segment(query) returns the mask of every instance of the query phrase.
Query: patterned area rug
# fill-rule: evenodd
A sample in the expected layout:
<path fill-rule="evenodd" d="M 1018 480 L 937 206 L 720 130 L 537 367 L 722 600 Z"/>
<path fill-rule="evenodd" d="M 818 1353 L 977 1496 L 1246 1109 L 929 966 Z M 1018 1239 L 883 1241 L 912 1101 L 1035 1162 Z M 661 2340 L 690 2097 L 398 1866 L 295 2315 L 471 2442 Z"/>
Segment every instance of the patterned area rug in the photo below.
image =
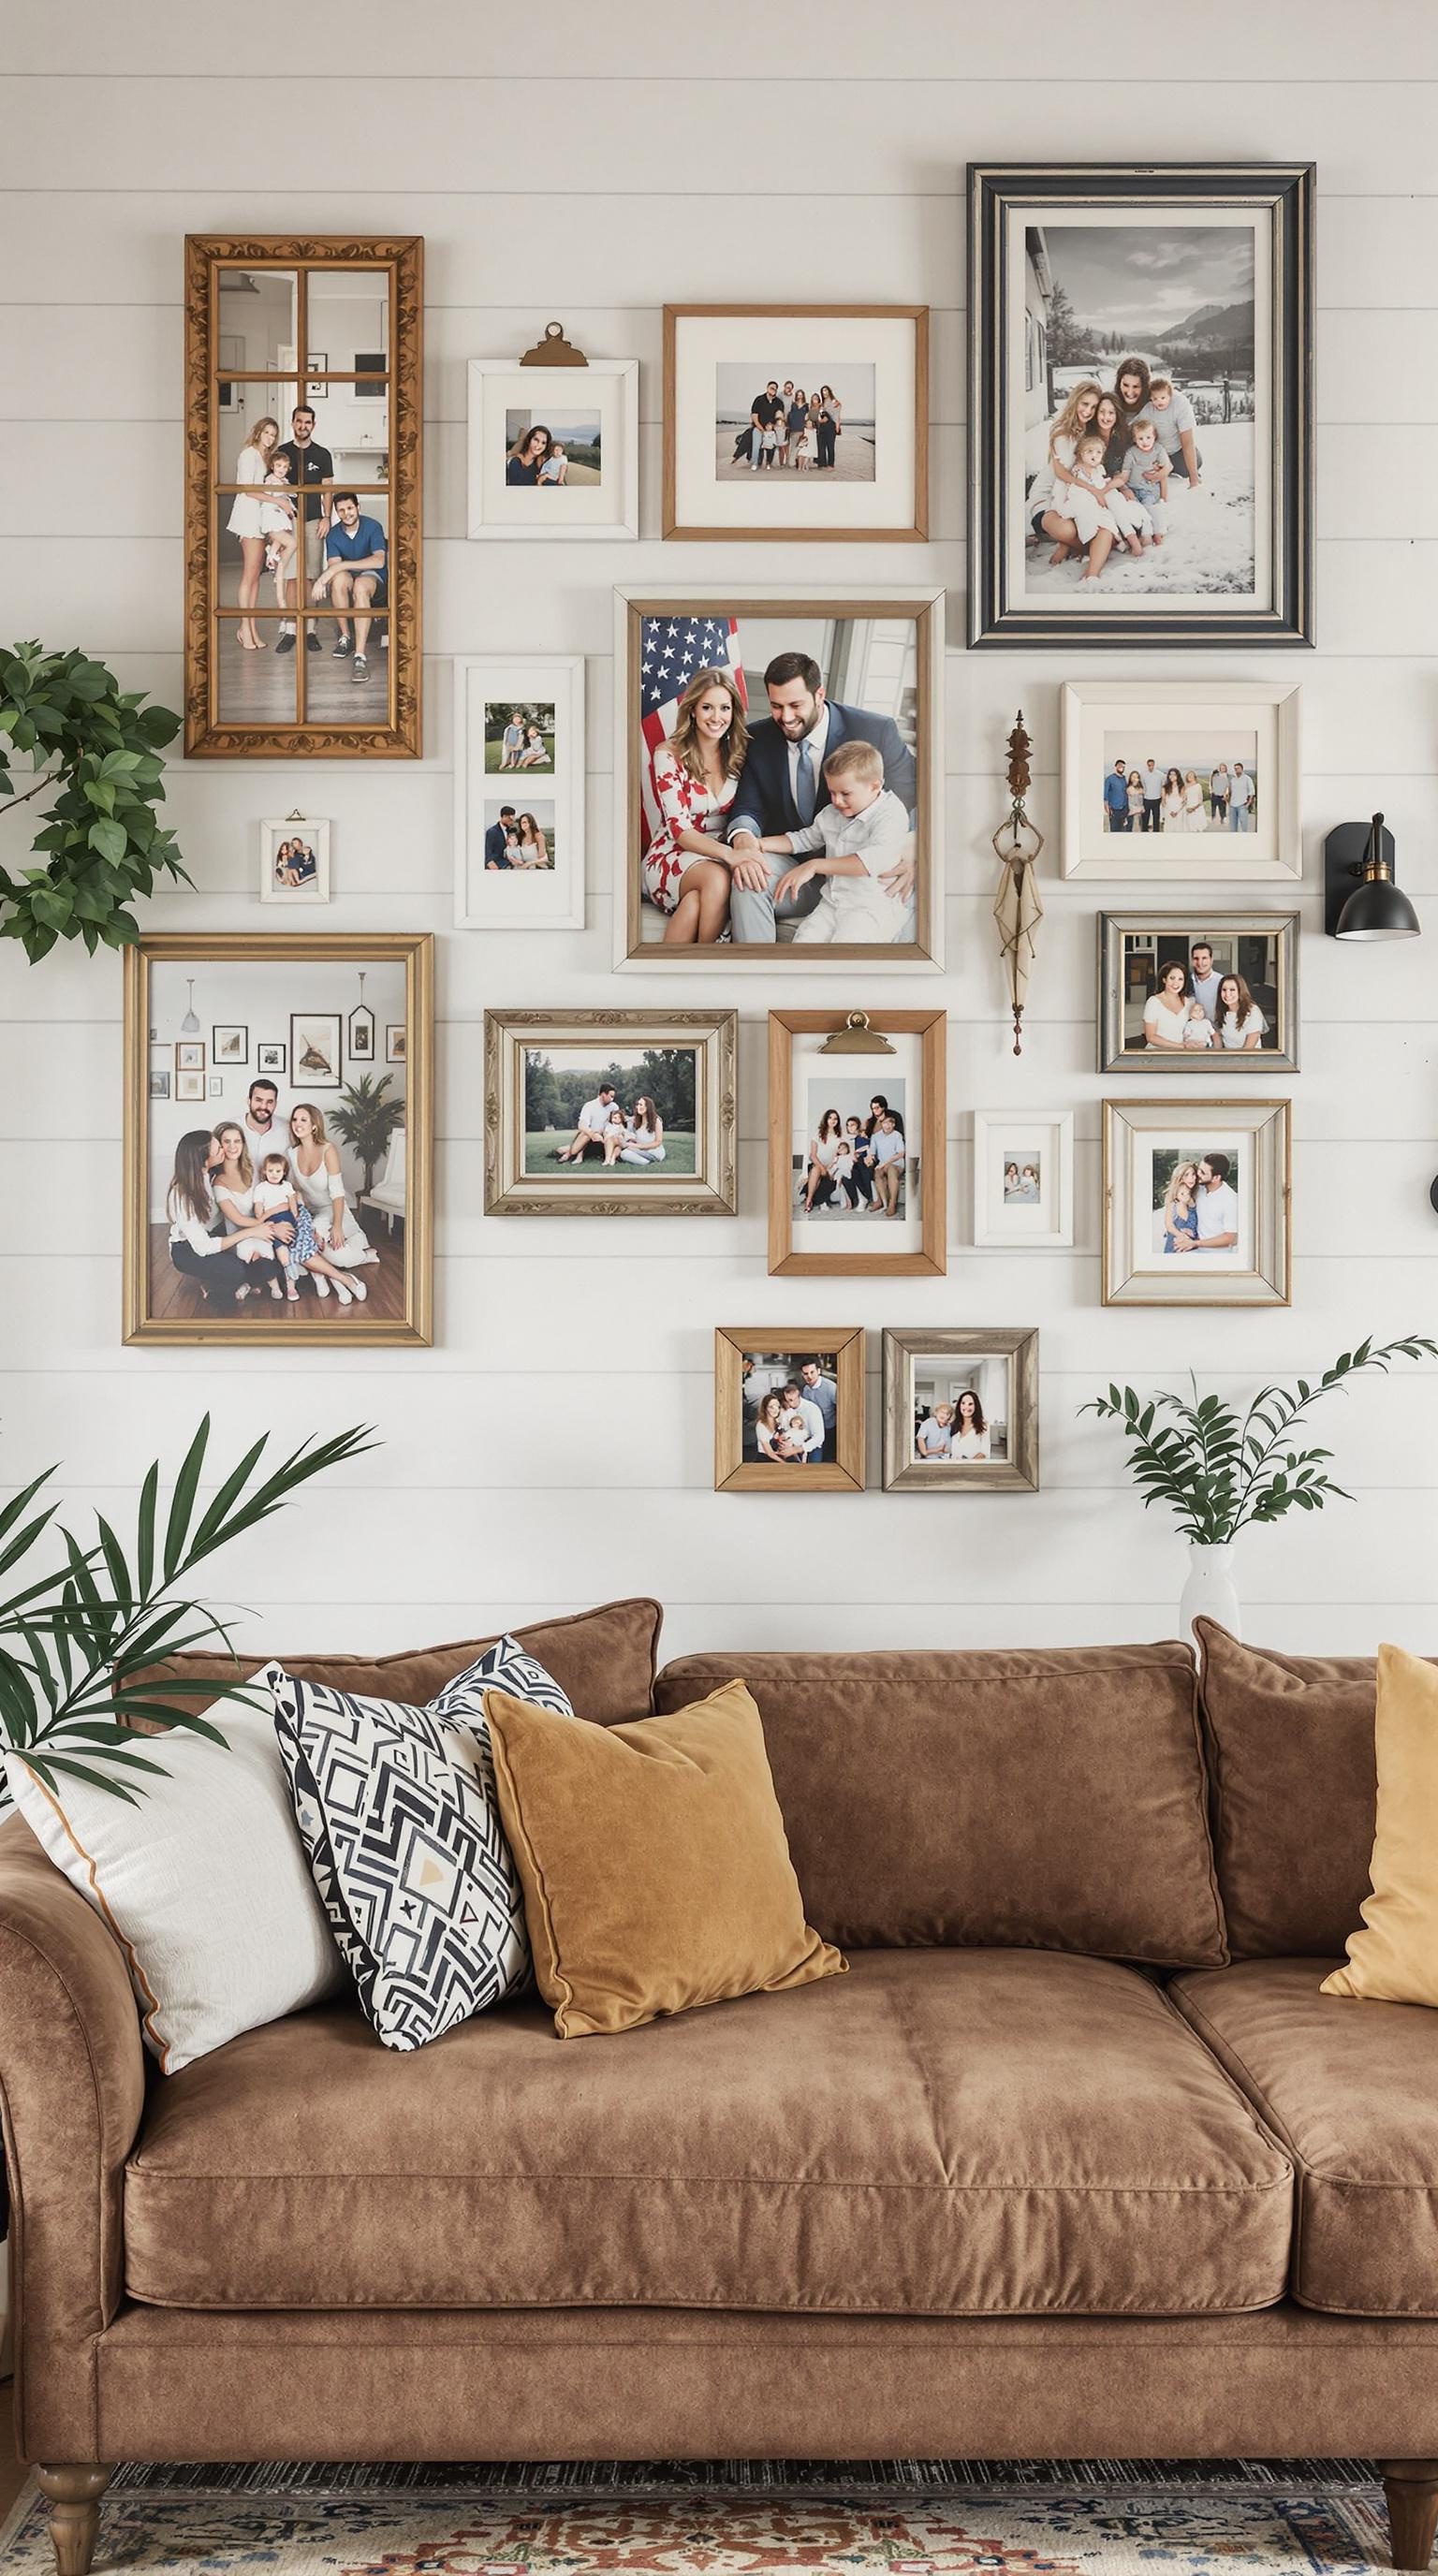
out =
<path fill-rule="evenodd" d="M 122 2470 L 104 2504 L 95 2576 L 193 2568 L 208 2576 L 522 2576 L 603 2576 L 634 2569 L 660 2576 L 769 2576 L 769 2571 L 831 2571 L 840 2576 L 1142 2576 L 1142 2571 L 1302 2571 L 1337 2576 L 1387 2563 L 1386 2524 L 1370 2463 L 1328 2462 L 1208 2464 L 1043 2462 L 591 2464 L 458 2468 L 451 2464 L 393 2469 L 337 2466 L 137 2467 Z M 29 2488 L 0 2532 L 3 2576 L 52 2576 L 44 2507 Z"/>

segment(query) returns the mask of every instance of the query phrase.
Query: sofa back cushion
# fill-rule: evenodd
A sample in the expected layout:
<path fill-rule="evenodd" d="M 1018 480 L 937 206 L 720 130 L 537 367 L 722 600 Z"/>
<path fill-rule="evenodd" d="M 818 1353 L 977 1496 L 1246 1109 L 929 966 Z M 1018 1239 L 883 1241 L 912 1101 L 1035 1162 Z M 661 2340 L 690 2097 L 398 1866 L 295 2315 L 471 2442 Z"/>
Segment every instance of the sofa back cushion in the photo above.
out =
<path fill-rule="evenodd" d="M 1233 1957 L 1341 1957 L 1369 1890 L 1376 1811 L 1375 1719 L 1377 1659 L 1300 1657 L 1247 1647 L 1212 1620 L 1199 1618 L 1203 1700 L 1213 1784 L 1213 1824 L 1219 1878 Z"/>
<path fill-rule="evenodd" d="M 1209 1833 L 1194 1659 L 1182 1644 L 1099 1649 L 687 1656 L 663 1669 L 656 1684 L 656 1708 L 670 1713 L 737 1677 L 755 1698 L 808 1920 L 837 1946 L 996 1946 L 1064 1950 L 1155 1964 L 1223 1964 L 1227 1955 Z"/>

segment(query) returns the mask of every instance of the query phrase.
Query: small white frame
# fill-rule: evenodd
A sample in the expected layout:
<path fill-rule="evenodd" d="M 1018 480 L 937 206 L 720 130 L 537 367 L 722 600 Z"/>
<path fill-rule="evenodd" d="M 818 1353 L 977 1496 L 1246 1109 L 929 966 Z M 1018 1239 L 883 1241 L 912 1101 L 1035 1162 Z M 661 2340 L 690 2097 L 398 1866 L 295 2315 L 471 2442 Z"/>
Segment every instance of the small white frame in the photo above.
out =
<path fill-rule="evenodd" d="M 1191 882 L 1249 881 L 1288 884 L 1302 878 L 1300 682 L 1289 680 L 1220 681 L 1197 677 L 1185 681 L 1103 680 L 1070 682 L 1060 685 L 1063 875 L 1101 881 L 1141 881 L 1154 887 Z M 1137 733 L 1164 725 L 1211 733 L 1229 723 L 1257 732 L 1260 743 L 1260 775 L 1273 779 L 1264 830 L 1252 833 L 1213 829 L 1200 833 L 1105 832 L 1098 827 L 1097 787 L 1105 768 L 1100 737 L 1117 729 Z M 1092 771 L 1096 747 L 1100 752 L 1098 780 Z"/>
<path fill-rule="evenodd" d="M 468 536 L 472 539 L 521 539 L 533 542 L 635 539 L 639 536 L 639 367 L 637 359 L 589 359 L 583 367 L 526 367 L 509 358 L 481 358 L 468 361 Z M 511 407 L 562 413 L 582 408 L 598 410 L 601 423 L 601 480 L 597 486 L 563 488 L 549 492 L 507 486 L 504 473 L 506 450 L 502 415 Z"/>
<path fill-rule="evenodd" d="M 585 664 L 583 655 L 490 656 L 457 656 L 454 663 L 454 829 L 455 923 L 459 929 L 508 930 L 583 928 L 585 917 Z M 556 755 L 552 770 L 487 771 L 485 763 L 485 710 L 487 705 L 553 702 Z M 555 864 L 552 870 L 486 872 L 483 846 L 490 810 L 510 801 L 522 812 L 529 803 L 543 825 L 542 807 L 553 807 Z"/>
<path fill-rule="evenodd" d="M 1070 1111 L 1038 1109 L 1032 1112 L 973 1113 L 973 1239 L 975 1248 L 1023 1251 L 1068 1249 L 1074 1243 L 1074 1114 Z M 1006 1220 L 1001 1193 L 995 1198 L 991 1174 L 1011 1160 L 1021 1164 L 1036 1152 L 1040 1155 L 1041 1186 L 1044 1159 L 1049 1160 L 1056 1176 L 1051 1202 L 1052 1225 L 1018 1223 L 1020 1217 L 1045 1215 L 1045 1204 L 1013 1209 Z"/>
<path fill-rule="evenodd" d="M 262 820 L 259 825 L 259 895 L 261 902 L 289 909 L 329 904 L 331 897 L 330 872 L 330 820 L 292 814 L 284 818 Z M 282 843 L 301 834 L 314 850 L 317 874 L 309 884 L 285 889 L 274 882 L 275 859 Z"/>

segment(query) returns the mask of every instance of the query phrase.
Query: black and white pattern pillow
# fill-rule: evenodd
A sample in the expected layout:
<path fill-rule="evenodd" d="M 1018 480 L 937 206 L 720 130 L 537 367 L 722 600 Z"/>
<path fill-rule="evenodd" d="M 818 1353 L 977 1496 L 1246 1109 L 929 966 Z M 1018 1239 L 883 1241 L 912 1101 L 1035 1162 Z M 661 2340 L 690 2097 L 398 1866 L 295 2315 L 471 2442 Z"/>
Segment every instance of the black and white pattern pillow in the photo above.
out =
<path fill-rule="evenodd" d="M 274 1663 L 260 1675 L 273 1695 L 276 1731 L 300 1834 L 333 1935 L 354 1976 L 362 2008 L 385 2046 L 414 2050 L 524 1986 L 531 1971 L 521 1889 L 498 1816 L 482 1693 L 491 1685 L 565 1715 L 574 1712 L 559 1684 L 508 1635 L 453 1680 L 423 1709 L 299 1680 Z"/>

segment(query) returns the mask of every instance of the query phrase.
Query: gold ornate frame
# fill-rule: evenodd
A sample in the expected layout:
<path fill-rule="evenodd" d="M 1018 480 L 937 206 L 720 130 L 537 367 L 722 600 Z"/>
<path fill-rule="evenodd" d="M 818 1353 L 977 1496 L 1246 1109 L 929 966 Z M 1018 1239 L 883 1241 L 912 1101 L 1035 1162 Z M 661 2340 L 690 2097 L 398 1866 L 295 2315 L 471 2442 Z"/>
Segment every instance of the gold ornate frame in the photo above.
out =
<path fill-rule="evenodd" d="M 811 1327 L 769 1324 L 751 1328 L 715 1328 L 715 1491 L 814 1494 L 863 1491 L 865 1482 L 865 1338 L 863 1328 L 828 1325 Z M 743 1459 L 742 1358 L 745 1350 L 769 1346 L 786 1352 L 833 1351 L 836 1357 L 836 1459 L 811 1467 Z"/>
<path fill-rule="evenodd" d="M 485 1212 L 489 1215 L 592 1216 L 733 1215 L 736 1207 L 736 1078 L 737 1014 L 731 1010 L 590 1009 L 561 1012 L 530 1009 L 485 1014 Z M 654 1180 L 609 1168 L 576 1167 L 570 1180 L 524 1172 L 524 1054 L 538 1043 L 584 1042 L 607 1031 L 627 1033 L 635 1041 L 652 1045 L 693 1044 L 697 1057 L 695 1174 Z"/>
<path fill-rule="evenodd" d="M 186 238 L 185 749 L 190 757 L 419 757 L 422 750 L 421 502 L 423 376 L 423 240 L 417 236 L 226 236 Z M 388 481 L 388 702 L 384 721 L 245 722 L 221 717 L 218 702 L 217 604 L 214 594 L 215 506 L 225 486 L 215 475 L 218 383 L 218 272 L 234 266 L 295 270 L 298 280 L 296 339 L 297 386 L 308 384 L 307 272 L 342 267 L 389 273 Z M 325 371 L 327 382 L 356 383 L 355 374 Z M 256 610 L 255 615 L 277 623 L 279 611 Z"/>
<path fill-rule="evenodd" d="M 416 1347 L 433 1341 L 433 1257 L 432 1234 L 434 1077 L 433 1014 L 433 935 L 426 933 L 291 933 L 148 934 L 124 953 L 124 1155 L 123 1340 L 126 1345 L 246 1345 Z M 169 1321 L 151 1316 L 149 1296 L 149 1077 L 150 971 L 154 962 L 303 962 L 405 963 L 406 1097 L 405 1313 L 400 1319 L 379 1319 L 362 1307 L 347 1317 L 341 1335 L 332 1316 L 282 1307 L 276 1313 Z"/>

